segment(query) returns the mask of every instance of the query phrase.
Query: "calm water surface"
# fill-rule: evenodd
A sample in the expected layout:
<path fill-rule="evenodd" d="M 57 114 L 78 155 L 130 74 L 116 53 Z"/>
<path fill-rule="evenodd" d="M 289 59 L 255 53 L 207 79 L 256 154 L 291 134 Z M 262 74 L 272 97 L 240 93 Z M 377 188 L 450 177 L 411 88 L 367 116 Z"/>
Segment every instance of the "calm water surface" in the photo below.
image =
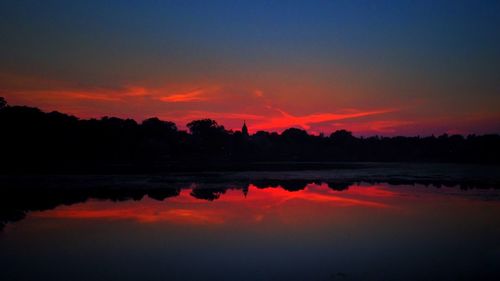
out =
<path fill-rule="evenodd" d="M 332 189 L 325 184 L 309 184 L 299 191 L 288 191 L 280 187 L 264 188 L 251 185 L 246 189 L 228 186 L 228 190 L 210 193 L 204 198 L 192 190 L 194 186 L 182 188 L 179 195 L 160 200 L 145 196 L 139 200 L 115 201 L 93 199 L 71 205 L 62 205 L 50 210 L 29 212 L 25 219 L 7 225 L 0 234 L 0 280 L 500 280 L 500 189 L 478 189 L 464 190 L 454 187 L 395 186 L 387 185 L 355 184 L 342 191 Z"/>

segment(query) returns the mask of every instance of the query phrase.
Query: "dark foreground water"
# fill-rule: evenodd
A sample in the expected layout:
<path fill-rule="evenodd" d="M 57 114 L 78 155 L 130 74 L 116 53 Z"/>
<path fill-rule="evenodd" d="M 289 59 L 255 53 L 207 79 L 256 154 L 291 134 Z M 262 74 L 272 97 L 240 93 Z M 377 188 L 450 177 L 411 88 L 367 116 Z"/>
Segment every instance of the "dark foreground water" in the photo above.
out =
<path fill-rule="evenodd" d="M 89 196 L 48 207 L 36 207 L 26 213 L 26 218 L 9 221 L 0 233 L 0 280 L 315 280 L 500 280 L 500 190 L 488 188 L 463 190 L 458 187 L 441 187 L 417 185 L 401 185 L 357 183 L 349 185 L 317 183 L 269 187 L 250 184 L 243 188 L 227 183 L 224 188 L 201 188 L 194 183 L 175 190 L 121 197 L 114 196 Z"/>

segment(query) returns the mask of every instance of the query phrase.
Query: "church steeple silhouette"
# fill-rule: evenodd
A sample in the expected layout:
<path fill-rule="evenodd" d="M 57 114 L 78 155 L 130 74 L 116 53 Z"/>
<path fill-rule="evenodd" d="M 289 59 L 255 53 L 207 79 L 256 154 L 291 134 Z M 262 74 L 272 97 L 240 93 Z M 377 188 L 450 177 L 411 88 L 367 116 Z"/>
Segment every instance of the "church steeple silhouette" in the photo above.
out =
<path fill-rule="evenodd" d="M 242 127 L 242 135 L 246 137 L 248 137 L 249 136 L 248 129 L 246 125 L 246 122 L 245 119 Z"/>
<path fill-rule="evenodd" d="M 247 185 L 245 186 L 244 186 L 242 190 L 245 198 L 247 197 L 249 189 L 249 186 Z"/>

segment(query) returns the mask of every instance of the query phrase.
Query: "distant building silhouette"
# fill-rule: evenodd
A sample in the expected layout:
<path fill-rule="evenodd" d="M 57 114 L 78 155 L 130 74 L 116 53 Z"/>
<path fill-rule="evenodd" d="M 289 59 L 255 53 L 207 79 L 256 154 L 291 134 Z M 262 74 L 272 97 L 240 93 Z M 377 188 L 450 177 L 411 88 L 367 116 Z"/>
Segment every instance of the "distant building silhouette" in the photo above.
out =
<path fill-rule="evenodd" d="M 246 125 L 246 121 L 244 121 L 242 128 L 242 134 L 244 137 L 248 137 L 249 136 L 248 129 Z"/>

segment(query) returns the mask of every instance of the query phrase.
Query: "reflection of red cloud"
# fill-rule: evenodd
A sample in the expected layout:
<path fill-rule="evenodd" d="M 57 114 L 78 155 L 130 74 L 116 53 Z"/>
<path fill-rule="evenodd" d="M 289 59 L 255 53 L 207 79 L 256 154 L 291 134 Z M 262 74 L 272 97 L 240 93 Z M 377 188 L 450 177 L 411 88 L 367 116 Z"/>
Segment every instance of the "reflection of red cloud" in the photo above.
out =
<path fill-rule="evenodd" d="M 132 220 L 143 223 L 168 222 L 178 224 L 222 224 L 230 220 L 235 220 L 248 223 L 260 223 L 267 217 L 277 217 L 287 221 L 293 216 L 286 213 L 293 204 L 293 212 L 300 212 L 302 208 L 311 208 L 311 203 L 315 206 L 326 206 L 333 209 L 338 208 L 389 208 L 388 200 L 397 194 L 378 186 L 368 187 L 352 187 L 346 191 L 340 192 L 331 190 L 325 185 L 318 185 L 310 184 L 303 190 L 292 192 L 287 191 L 281 188 L 274 188 L 260 189 L 250 185 L 248 197 L 244 197 L 240 189 L 229 190 L 217 200 L 213 202 L 197 199 L 189 195 L 192 191 L 188 189 L 183 190 L 180 195 L 161 202 L 146 198 L 138 202 L 130 201 L 115 203 L 104 201 L 90 201 L 85 203 L 60 207 L 54 210 L 30 214 L 37 217 L 51 218 L 82 219 Z"/>
<path fill-rule="evenodd" d="M 62 208 L 48 213 L 43 212 L 36 216 L 41 217 L 64 218 L 69 219 L 98 219 L 121 220 L 133 220 L 145 223 L 151 223 L 165 221 L 194 224 L 218 224 L 224 222 L 223 215 L 206 209 L 168 209 L 164 210 L 156 201 L 147 200 L 144 202 L 132 204 L 122 203 L 124 206 L 109 205 L 109 202 L 99 202 L 95 201 L 71 207 Z"/>

